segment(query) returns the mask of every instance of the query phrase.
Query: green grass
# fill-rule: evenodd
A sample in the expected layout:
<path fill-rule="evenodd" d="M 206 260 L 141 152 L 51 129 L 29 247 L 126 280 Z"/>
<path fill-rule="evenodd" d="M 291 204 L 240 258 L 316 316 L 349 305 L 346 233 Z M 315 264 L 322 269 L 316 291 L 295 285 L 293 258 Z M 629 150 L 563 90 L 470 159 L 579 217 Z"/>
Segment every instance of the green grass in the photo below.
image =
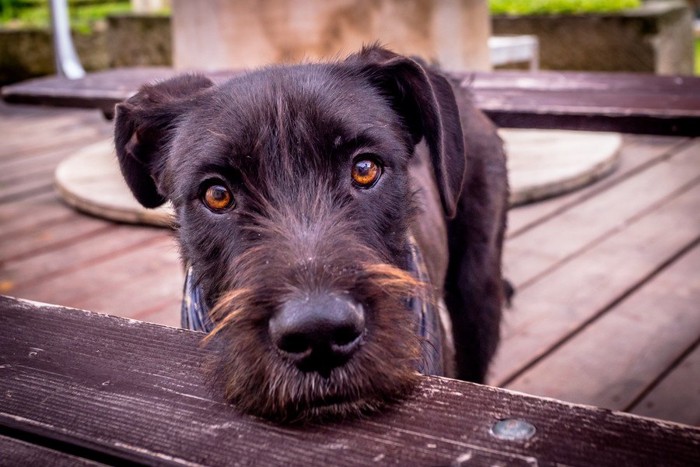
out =
<path fill-rule="evenodd" d="M 30 0 L 20 1 L 0 0 L 0 26 L 9 27 L 48 27 L 50 20 L 50 13 L 47 1 L 38 2 Z M 132 10 L 129 0 L 123 0 L 96 2 L 79 2 L 74 1 L 69 2 L 69 12 L 71 28 L 81 32 L 88 32 L 95 22 L 105 19 L 107 15 L 128 12 Z"/>
<path fill-rule="evenodd" d="M 492 14 L 509 14 L 514 15 L 537 14 L 578 13 L 599 13 L 617 11 L 637 7 L 641 4 L 641 0 L 489 0 L 490 9 Z"/>
<path fill-rule="evenodd" d="M 696 38 L 694 44 L 695 51 L 694 56 L 694 74 L 700 76 L 700 38 Z"/>

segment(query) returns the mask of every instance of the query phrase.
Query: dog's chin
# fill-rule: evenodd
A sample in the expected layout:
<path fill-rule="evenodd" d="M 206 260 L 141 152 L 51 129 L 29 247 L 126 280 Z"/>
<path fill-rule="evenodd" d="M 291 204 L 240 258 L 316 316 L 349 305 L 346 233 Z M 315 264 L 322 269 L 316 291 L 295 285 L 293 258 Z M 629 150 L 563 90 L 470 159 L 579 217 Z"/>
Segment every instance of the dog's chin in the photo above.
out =
<path fill-rule="evenodd" d="M 415 346 L 411 343 L 397 345 L 403 356 L 393 355 L 394 359 L 372 359 L 373 349 L 361 349 L 350 361 L 323 374 L 313 371 L 302 371 L 272 351 L 257 354 L 253 361 L 248 361 L 236 346 L 227 346 L 227 351 L 213 352 L 208 372 L 217 392 L 223 391 L 227 400 L 243 412 L 263 417 L 280 423 L 295 424 L 317 421 L 328 421 L 360 417 L 381 411 L 404 398 L 417 386 L 419 374 L 416 370 Z"/>
<path fill-rule="evenodd" d="M 335 402 L 319 401 L 317 405 L 313 403 L 303 410 L 295 414 L 285 414 L 285 418 L 277 418 L 273 415 L 266 417 L 277 420 L 283 423 L 294 424 L 301 424 L 311 422 L 329 422 L 359 418 L 363 416 L 367 416 L 381 411 L 385 409 L 390 405 L 399 401 L 399 398 L 381 400 L 363 399 L 352 401 L 340 401 Z"/>
<path fill-rule="evenodd" d="M 402 371 L 394 371 L 393 380 L 383 382 L 377 385 L 373 382 L 362 378 L 357 374 L 363 370 L 349 371 L 345 368 L 335 368 L 327 378 L 314 373 L 304 375 L 305 383 L 300 398 L 290 399 L 285 409 L 280 412 L 267 414 L 268 418 L 272 418 L 285 422 L 295 423 L 320 420 L 327 421 L 360 417 L 381 411 L 404 398 L 417 386 L 418 376 L 417 371 L 406 368 Z"/>

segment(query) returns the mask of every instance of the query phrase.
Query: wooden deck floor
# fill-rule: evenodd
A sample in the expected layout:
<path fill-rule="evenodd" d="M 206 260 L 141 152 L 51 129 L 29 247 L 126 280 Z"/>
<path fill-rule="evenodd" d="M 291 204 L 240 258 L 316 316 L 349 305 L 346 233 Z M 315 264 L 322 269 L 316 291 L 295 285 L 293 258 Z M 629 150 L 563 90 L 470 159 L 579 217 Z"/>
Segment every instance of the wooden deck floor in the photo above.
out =
<path fill-rule="evenodd" d="M 609 177 L 585 189 L 555 199 L 511 210 L 505 261 L 505 273 L 518 289 L 513 306 L 506 313 L 502 345 L 492 368 L 491 383 L 525 392 L 693 424 L 700 425 L 700 139 L 626 136 L 620 167 Z M 80 214 L 65 206 L 52 189 L 53 170 L 59 161 L 84 145 L 109 137 L 112 128 L 97 112 L 0 105 L 0 293 L 35 300 L 135 318 L 173 326 L 179 324 L 179 304 L 183 278 L 174 241 L 166 230 L 117 224 Z"/>

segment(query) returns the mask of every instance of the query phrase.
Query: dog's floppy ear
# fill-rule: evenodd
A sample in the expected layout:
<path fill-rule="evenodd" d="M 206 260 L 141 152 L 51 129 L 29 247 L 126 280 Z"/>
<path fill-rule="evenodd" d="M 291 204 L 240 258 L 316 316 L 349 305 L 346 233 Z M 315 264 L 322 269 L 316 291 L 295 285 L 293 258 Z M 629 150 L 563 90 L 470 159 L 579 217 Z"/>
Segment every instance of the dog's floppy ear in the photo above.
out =
<path fill-rule="evenodd" d="M 376 86 L 390 99 L 395 110 L 401 115 L 411 134 L 416 145 L 424 137 L 428 146 L 444 209 L 448 218 L 454 218 L 456 211 L 456 204 L 464 184 L 466 165 L 463 136 L 457 104 L 450 83 L 443 77 L 412 59 L 398 55 L 380 47 L 372 46 L 349 58 L 351 62 L 360 64 L 372 83 Z"/>
<path fill-rule="evenodd" d="M 188 109 L 196 95 L 213 84 L 207 77 L 193 75 L 183 75 L 156 84 L 143 86 L 137 94 L 116 106 L 115 129 L 115 146 L 121 170 L 126 182 L 136 199 L 145 207 L 152 208 L 159 206 L 167 200 L 162 185 L 162 174 L 165 164 L 168 143 L 174 134 L 179 117 Z"/>

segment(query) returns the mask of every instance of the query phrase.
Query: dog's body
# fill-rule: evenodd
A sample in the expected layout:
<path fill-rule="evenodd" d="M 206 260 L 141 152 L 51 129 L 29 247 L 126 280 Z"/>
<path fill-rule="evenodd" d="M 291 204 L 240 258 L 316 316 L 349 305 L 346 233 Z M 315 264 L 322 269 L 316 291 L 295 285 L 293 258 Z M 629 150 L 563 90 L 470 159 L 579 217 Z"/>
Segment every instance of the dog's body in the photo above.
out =
<path fill-rule="evenodd" d="M 141 92 L 117 108 L 115 141 L 122 171 L 137 200 L 150 208 L 170 199 L 175 207 L 181 251 L 215 325 L 210 335 L 218 357 L 214 371 L 228 398 L 245 410 L 280 419 L 349 414 L 374 409 L 414 387 L 418 369 L 481 382 L 497 344 L 503 291 L 500 267 L 507 195 L 505 163 L 501 142 L 490 122 L 474 107 L 470 98 L 428 67 L 373 46 L 341 62 L 269 68 L 243 75 L 217 86 L 204 77 L 186 76 L 143 88 Z M 440 360 L 424 366 L 431 346 Z M 438 322 L 436 317 L 443 302 L 449 312 Z"/>

